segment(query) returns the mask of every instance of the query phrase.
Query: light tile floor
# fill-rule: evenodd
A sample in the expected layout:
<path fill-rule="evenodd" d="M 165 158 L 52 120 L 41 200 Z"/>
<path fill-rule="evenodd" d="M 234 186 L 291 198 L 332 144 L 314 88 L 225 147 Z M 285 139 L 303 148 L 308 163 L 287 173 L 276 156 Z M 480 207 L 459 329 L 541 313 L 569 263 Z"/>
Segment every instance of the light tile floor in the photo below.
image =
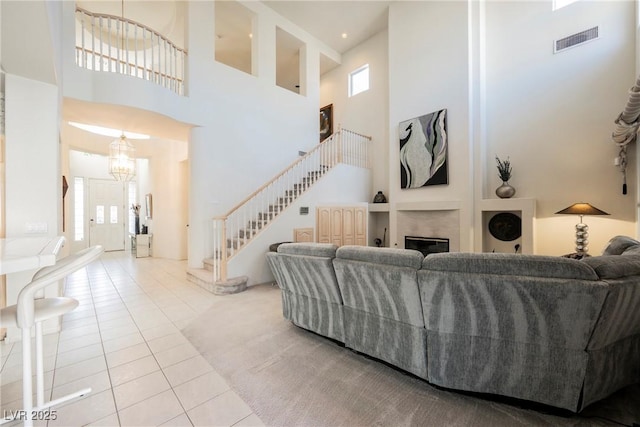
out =
<path fill-rule="evenodd" d="M 135 259 L 125 252 L 105 253 L 102 258 L 68 277 L 65 282 L 65 294 L 79 300 L 81 306 L 64 316 L 61 333 L 45 335 L 45 369 L 46 399 L 52 399 L 89 386 L 93 390 L 89 395 L 55 408 L 57 419 L 35 423 L 41 426 L 158 426 L 259 426 L 263 423 L 179 331 L 223 297 L 216 296 L 186 281 L 186 262 L 149 258 Z M 4 414 L 21 408 L 21 344 L 0 342 L 0 364 L 1 408 Z"/>

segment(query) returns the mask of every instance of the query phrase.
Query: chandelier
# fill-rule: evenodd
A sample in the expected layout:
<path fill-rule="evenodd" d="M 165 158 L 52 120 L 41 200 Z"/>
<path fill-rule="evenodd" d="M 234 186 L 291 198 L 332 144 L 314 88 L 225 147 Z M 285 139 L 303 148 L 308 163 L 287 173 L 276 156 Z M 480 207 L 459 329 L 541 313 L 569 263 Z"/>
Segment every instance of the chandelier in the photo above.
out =
<path fill-rule="evenodd" d="M 109 172 L 117 181 L 129 181 L 135 177 L 136 173 L 135 149 L 127 139 L 123 132 L 120 138 L 115 140 L 110 144 L 109 151 Z"/>

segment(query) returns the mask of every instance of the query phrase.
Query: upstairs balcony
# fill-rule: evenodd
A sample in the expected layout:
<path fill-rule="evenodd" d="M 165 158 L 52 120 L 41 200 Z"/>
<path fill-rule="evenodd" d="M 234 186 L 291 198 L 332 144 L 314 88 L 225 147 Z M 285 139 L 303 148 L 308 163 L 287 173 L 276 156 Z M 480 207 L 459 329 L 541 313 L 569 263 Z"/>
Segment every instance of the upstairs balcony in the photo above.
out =
<path fill-rule="evenodd" d="M 187 50 L 179 47 L 155 30 L 144 25 L 126 18 L 102 13 L 95 13 L 76 6 L 75 18 L 76 22 L 76 38 L 75 61 L 78 66 L 89 70 L 111 72 L 132 76 L 150 81 L 183 96 L 185 95 L 185 65 L 187 58 Z"/>

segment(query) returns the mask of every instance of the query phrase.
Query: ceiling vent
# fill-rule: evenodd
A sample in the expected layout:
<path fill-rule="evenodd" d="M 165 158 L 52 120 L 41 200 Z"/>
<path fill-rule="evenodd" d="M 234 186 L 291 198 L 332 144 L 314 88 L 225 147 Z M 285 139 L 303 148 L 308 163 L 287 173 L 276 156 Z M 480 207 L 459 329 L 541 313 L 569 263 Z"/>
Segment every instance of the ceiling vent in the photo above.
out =
<path fill-rule="evenodd" d="M 554 44 L 554 53 L 558 53 L 567 49 L 584 44 L 585 43 L 599 38 L 599 27 L 597 26 L 592 28 L 591 28 L 555 41 Z"/>

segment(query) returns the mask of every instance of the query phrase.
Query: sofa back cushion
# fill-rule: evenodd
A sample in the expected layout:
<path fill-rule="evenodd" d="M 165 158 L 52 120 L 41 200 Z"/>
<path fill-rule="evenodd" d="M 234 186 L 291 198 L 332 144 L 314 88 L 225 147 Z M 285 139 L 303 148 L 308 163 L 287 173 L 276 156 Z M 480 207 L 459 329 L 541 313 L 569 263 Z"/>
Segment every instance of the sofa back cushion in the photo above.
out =
<path fill-rule="evenodd" d="M 268 252 L 267 258 L 278 284 L 283 288 L 293 293 L 320 300 L 343 304 L 333 267 L 332 261 L 336 254 L 337 246 L 330 244 L 308 243 L 287 243 L 279 246 L 277 254 Z"/>
<path fill-rule="evenodd" d="M 565 258 L 514 254 L 447 253 L 428 255 L 418 275 L 426 328 L 434 333 L 463 335 L 515 342 L 554 346 L 582 350 L 586 349 L 608 292 L 608 285 L 601 281 L 590 266 L 580 261 Z"/>
<path fill-rule="evenodd" d="M 430 255 L 423 260 L 422 269 L 436 271 L 450 271 L 462 273 L 512 275 L 566 279 L 598 280 L 598 276 L 590 266 L 573 259 L 549 256 L 514 254 L 490 253 L 439 253 Z"/>
<path fill-rule="evenodd" d="M 338 249 L 333 263 L 345 306 L 388 319 L 424 328 L 424 323 L 417 283 L 417 272 L 422 262 L 423 256 L 420 252 L 412 250 L 355 246 L 343 246 Z"/>

